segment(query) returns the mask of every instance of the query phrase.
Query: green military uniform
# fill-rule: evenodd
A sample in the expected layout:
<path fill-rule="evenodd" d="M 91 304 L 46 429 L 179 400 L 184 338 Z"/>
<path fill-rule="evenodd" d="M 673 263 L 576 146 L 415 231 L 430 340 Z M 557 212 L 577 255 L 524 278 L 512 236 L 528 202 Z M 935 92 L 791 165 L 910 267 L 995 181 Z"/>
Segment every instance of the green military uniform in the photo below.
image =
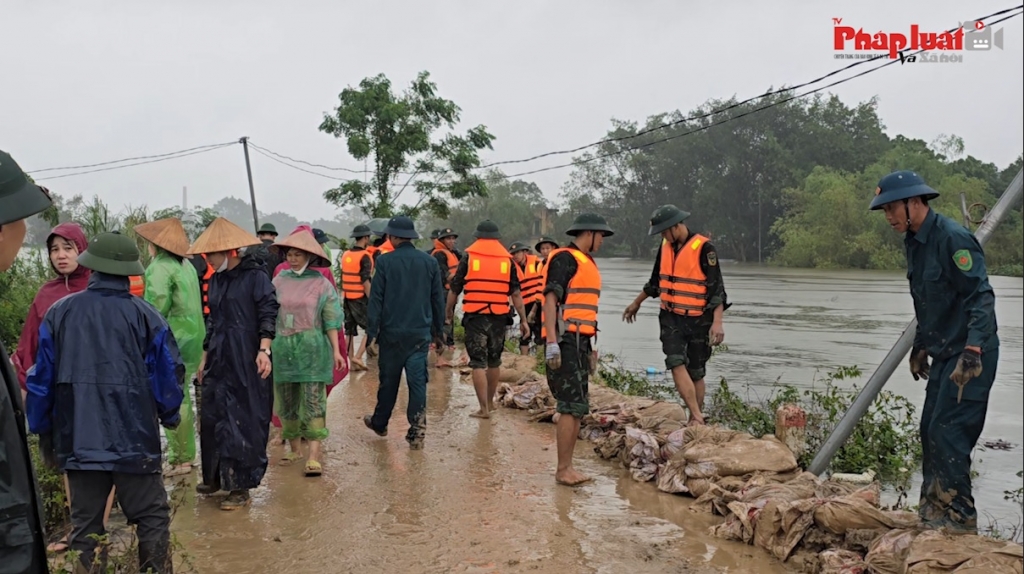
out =
<path fill-rule="evenodd" d="M 549 388 L 556 401 L 556 412 L 580 418 L 589 414 L 589 379 L 593 349 L 592 337 L 571 332 L 562 332 L 558 338 L 547 333 L 548 346 L 557 344 L 561 359 L 559 367 L 555 369 L 547 368 L 546 375 Z M 560 309 L 565 303 L 570 281 L 576 276 L 579 263 L 574 255 L 568 252 L 558 252 L 548 262 L 547 278 L 543 294 L 554 293 Z M 606 238 L 614 233 L 603 217 L 595 214 L 580 214 L 566 233 L 574 237 L 584 231 L 602 232 Z M 552 348 L 546 349 L 546 358 L 551 359 Z M 574 242 L 570 242 L 567 248 L 578 250 Z"/>
<path fill-rule="evenodd" d="M 916 231 L 907 231 L 905 241 L 909 283 L 918 322 L 911 359 L 913 377 L 928 379 L 920 429 L 923 449 L 923 479 L 920 510 L 922 518 L 934 526 L 946 526 L 961 530 L 976 530 L 977 514 L 971 492 L 971 453 L 984 426 L 990 391 L 995 378 L 999 352 L 994 293 L 987 277 L 983 250 L 975 237 L 960 224 L 930 209 Z M 939 196 L 916 173 L 900 170 L 884 177 L 879 183 L 870 208 L 875 211 L 890 203 L 902 202 L 910 222 L 909 198 L 920 197 L 925 202 Z M 929 357 L 934 360 L 930 368 L 927 363 Z M 979 348 L 980 355 L 968 347 Z"/>

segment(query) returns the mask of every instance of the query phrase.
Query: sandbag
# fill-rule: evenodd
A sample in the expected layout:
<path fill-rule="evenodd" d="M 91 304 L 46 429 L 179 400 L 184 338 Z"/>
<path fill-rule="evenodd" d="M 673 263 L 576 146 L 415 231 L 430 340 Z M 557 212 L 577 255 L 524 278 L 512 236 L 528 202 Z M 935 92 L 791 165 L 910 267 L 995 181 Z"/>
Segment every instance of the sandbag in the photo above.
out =
<path fill-rule="evenodd" d="M 714 464 L 718 476 L 737 476 L 760 471 L 773 472 L 788 472 L 797 468 L 797 462 L 792 452 L 781 442 L 771 439 L 742 438 L 738 436 L 727 442 L 716 444 L 710 441 L 695 441 L 684 446 L 682 452 L 689 462 L 705 462 Z"/>
<path fill-rule="evenodd" d="M 827 531 L 841 536 L 851 529 L 877 529 L 882 528 L 889 529 L 914 527 L 919 521 L 917 514 L 900 511 L 882 511 L 868 502 L 862 497 L 853 495 L 821 501 L 814 514 L 814 521 L 818 526 Z"/>
<path fill-rule="evenodd" d="M 819 574 L 868 574 L 868 567 L 862 559 L 860 555 L 852 551 L 839 549 L 829 549 L 819 553 Z"/>
<path fill-rule="evenodd" d="M 665 438 L 665 443 L 662 447 L 662 458 L 667 461 L 672 459 L 673 456 L 682 449 L 685 433 L 685 427 L 682 427 L 668 434 Z"/>
<path fill-rule="evenodd" d="M 639 482 L 646 482 L 652 480 L 656 474 L 661 460 L 660 455 L 661 449 L 654 435 L 646 431 L 633 427 L 626 427 L 625 447 L 629 454 L 628 468 L 633 479 Z"/>
<path fill-rule="evenodd" d="M 502 354 L 502 362 L 499 381 L 504 382 L 512 383 L 519 380 L 531 372 L 535 372 L 536 364 L 536 357 L 529 355 L 521 355 L 507 352 Z"/>
<path fill-rule="evenodd" d="M 497 394 L 499 403 L 506 407 L 528 410 L 553 406 L 554 400 L 545 380 L 531 380 L 519 385 L 514 385 L 507 383 L 502 383 L 499 387 Z"/>
<path fill-rule="evenodd" d="M 792 501 L 760 498 L 757 502 L 747 504 L 754 506 L 763 505 L 755 524 L 754 544 L 768 552 L 781 561 L 785 561 L 801 541 L 808 530 L 814 523 L 814 511 L 816 503 L 812 498 Z"/>
<path fill-rule="evenodd" d="M 680 423 L 685 423 L 688 419 L 687 415 L 683 407 L 679 403 L 661 401 L 648 406 L 645 406 L 640 409 L 640 414 L 641 418 L 658 418 L 672 420 L 676 421 Z"/>
<path fill-rule="evenodd" d="M 889 531 L 876 539 L 872 543 L 865 558 L 866 563 L 870 566 L 874 574 L 903 574 L 904 564 L 911 545 L 920 532 L 916 530 L 898 529 Z"/>
<path fill-rule="evenodd" d="M 991 574 L 1004 573 L 1021 574 L 1024 557 L 1021 546 L 1014 543 L 976 535 L 950 535 L 937 531 L 927 531 L 916 537 L 911 544 L 905 563 L 905 574 L 979 574 L 983 572 Z"/>

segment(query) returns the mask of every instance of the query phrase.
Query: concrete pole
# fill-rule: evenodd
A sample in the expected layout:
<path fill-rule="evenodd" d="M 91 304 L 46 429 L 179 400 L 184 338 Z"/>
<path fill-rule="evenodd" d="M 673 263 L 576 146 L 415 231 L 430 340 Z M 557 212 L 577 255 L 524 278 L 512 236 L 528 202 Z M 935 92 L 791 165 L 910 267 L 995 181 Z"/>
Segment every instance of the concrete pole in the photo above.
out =
<path fill-rule="evenodd" d="M 831 434 L 822 445 L 807 470 L 818 476 L 825 472 L 836 453 L 848 439 L 857 424 L 866 412 L 895 370 L 903 361 L 913 344 L 917 323 L 916 318 L 908 326 L 894 346 L 882 361 Z M 1003 194 L 976 231 L 975 235 L 981 245 L 987 243 L 999 223 L 1012 206 L 1021 197 L 1024 169 L 1017 174 Z"/>

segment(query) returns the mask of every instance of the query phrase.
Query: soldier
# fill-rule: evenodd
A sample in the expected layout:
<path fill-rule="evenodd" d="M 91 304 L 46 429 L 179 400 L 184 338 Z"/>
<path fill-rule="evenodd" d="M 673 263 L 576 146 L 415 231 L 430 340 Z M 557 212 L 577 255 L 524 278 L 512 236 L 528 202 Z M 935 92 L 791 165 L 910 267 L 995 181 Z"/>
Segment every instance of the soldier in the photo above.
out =
<path fill-rule="evenodd" d="M 886 219 L 895 232 L 904 233 L 910 288 L 918 324 L 910 357 L 910 368 L 913 378 L 928 380 L 920 428 L 923 451 L 922 472 L 923 478 L 919 514 L 927 526 L 961 532 L 977 532 L 977 518 L 971 483 L 971 453 L 984 426 L 990 392 L 996 374 L 999 352 L 994 293 L 987 276 L 983 250 L 975 237 L 961 225 L 931 209 L 927 203 L 940 195 L 912 171 L 898 171 L 881 178 L 869 209 L 884 211 Z"/>
<path fill-rule="evenodd" d="M 543 302 L 542 266 L 539 258 L 535 255 L 531 254 L 529 246 L 521 242 L 514 242 L 509 246 L 509 251 L 512 255 L 519 271 L 521 295 L 524 302 L 526 315 L 519 318 L 520 322 L 528 325 L 532 336 L 538 346 L 543 344 L 540 334 L 541 329 L 539 323 L 540 312 Z M 529 355 L 531 337 L 527 336 L 520 339 L 520 355 Z"/>
<path fill-rule="evenodd" d="M 543 265 L 547 260 L 548 256 L 553 249 L 559 248 L 558 243 L 553 239 L 543 235 L 535 245 L 535 250 L 539 257 L 540 263 Z"/>
<path fill-rule="evenodd" d="M 463 294 L 463 320 L 466 347 L 480 409 L 469 416 L 486 419 L 494 408 L 493 401 L 500 379 L 501 356 L 504 348 L 506 326 L 512 325 L 511 306 L 522 316 L 526 316 L 520 292 L 520 280 L 510 253 L 500 242 L 501 235 L 497 225 L 487 219 L 478 225 L 474 235 L 476 241 L 468 247 L 451 281 L 451 289 L 447 297 L 446 313 L 447 323 L 451 322 L 458 295 Z M 524 339 L 529 336 L 527 323 L 520 322 L 520 331 Z"/>
<path fill-rule="evenodd" d="M 544 298 L 543 317 L 547 381 L 556 402 L 556 438 L 558 462 L 555 477 L 557 483 L 569 486 L 575 486 L 592 480 L 573 468 L 572 460 L 574 448 L 579 435 L 581 418 L 589 414 L 589 377 L 597 368 L 597 354 L 593 347 L 592 341 L 597 332 L 598 305 L 601 288 L 601 275 L 591 254 L 599 249 L 605 237 L 610 237 L 614 233 L 602 216 L 587 213 L 579 215 L 565 234 L 575 237 L 568 247 L 551 251 L 544 272 Z"/>
<path fill-rule="evenodd" d="M 443 228 L 433 231 L 432 236 L 432 248 L 429 253 L 437 260 L 441 273 L 442 281 L 445 291 L 444 296 L 446 300 L 451 281 L 455 274 L 459 264 L 460 258 L 455 251 L 455 245 L 459 236 L 452 228 Z M 453 326 L 451 321 L 446 321 L 444 337 L 444 341 L 449 351 L 454 351 L 454 343 Z M 444 347 L 435 349 L 437 356 L 436 367 L 449 367 L 453 364 L 442 357 L 445 351 Z"/>
<path fill-rule="evenodd" d="M 358 328 L 366 329 L 368 325 L 368 304 L 373 266 L 373 259 L 367 247 L 372 232 L 367 225 L 360 224 L 354 227 L 350 237 L 355 240 L 354 246 L 340 257 L 340 266 L 342 278 L 342 285 L 345 334 L 348 338 L 349 354 L 354 370 L 363 371 L 368 369 L 362 359 L 366 349 L 367 339 L 364 335 L 357 352 L 353 354 L 354 340 L 358 333 Z"/>
<path fill-rule="evenodd" d="M 691 214 L 671 205 L 665 205 L 658 208 L 651 217 L 650 236 L 660 234 L 663 240 L 654 264 L 651 277 L 641 292 L 623 313 L 623 320 L 632 324 L 643 301 L 650 297 L 660 297 L 661 309 L 659 314 L 660 336 L 667 369 L 671 371 L 676 388 L 689 410 L 689 424 L 705 424 L 702 410 L 705 393 L 705 365 L 711 354 L 711 347 L 722 343 L 724 339 L 723 314 L 729 306 L 715 249 L 707 237 L 691 232 L 684 222 Z"/>
<path fill-rule="evenodd" d="M 0 392 L 0 572 L 38 574 L 49 572 L 47 561 L 41 499 L 38 493 L 35 472 L 27 441 L 26 420 L 19 380 L 13 369 L 2 341 L 0 341 L 0 378 L 4 379 Z M 49 208 L 52 204 L 47 191 L 31 182 L 11 156 L 0 150 L 0 274 L 10 268 L 23 244 L 26 233 L 26 219 Z"/>

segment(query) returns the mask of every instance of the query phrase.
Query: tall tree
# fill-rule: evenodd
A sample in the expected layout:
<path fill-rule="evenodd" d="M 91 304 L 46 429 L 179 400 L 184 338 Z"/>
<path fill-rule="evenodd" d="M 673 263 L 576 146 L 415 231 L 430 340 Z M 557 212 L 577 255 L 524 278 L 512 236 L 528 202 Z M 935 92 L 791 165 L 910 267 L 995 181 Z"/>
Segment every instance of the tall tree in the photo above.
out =
<path fill-rule="evenodd" d="M 424 209 L 442 219 L 448 215 L 451 201 L 486 194 L 485 181 L 471 170 L 480 166 L 479 151 L 490 148 L 494 138 L 483 125 L 471 128 L 463 136 L 453 133 L 462 111 L 453 101 L 437 96 L 437 87 L 425 70 L 419 74 L 406 91 L 399 95 L 393 93 L 391 81 L 382 74 L 361 80 L 358 88 L 346 88 L 339 95 L 339 103 L 332 114 L 325 114 L 318 130 L 346 140 L 349 153 L 357 160 L 370 160 L 373 166 L 371 181 L 350 180 L 324 193 L 325 199 L 338 207 L 355 206 L 374 217 L 390 217 L 396 213 L 398 201 L 410 186 L 419 196 L 406 211 L 415 214 Z M 432 136 L 443 128 L 447 133 L 437 138 Z M 406 176 L 404 184 L 398 185 L 400 176 Z"/>
<path fill-rule="evenodd" d="M 499 170 L 490 170 L 484 176 L 488 191 L 487 196 L 473 196 L 453 204 L 448 217 L 443 219 L 433 218 L 429 223 L 432 228 L 449 227 L 460 233 L 464 245 L 472 242 L 471 233 L 480 221 L 489 219 L 498 224 L 505 244 L 515 241 L 529 241 L 535 236 L 534 224 L 538 211 L 548 207 L 542 191 L 535 183 L 518 180 L 508 180 Z"/>

